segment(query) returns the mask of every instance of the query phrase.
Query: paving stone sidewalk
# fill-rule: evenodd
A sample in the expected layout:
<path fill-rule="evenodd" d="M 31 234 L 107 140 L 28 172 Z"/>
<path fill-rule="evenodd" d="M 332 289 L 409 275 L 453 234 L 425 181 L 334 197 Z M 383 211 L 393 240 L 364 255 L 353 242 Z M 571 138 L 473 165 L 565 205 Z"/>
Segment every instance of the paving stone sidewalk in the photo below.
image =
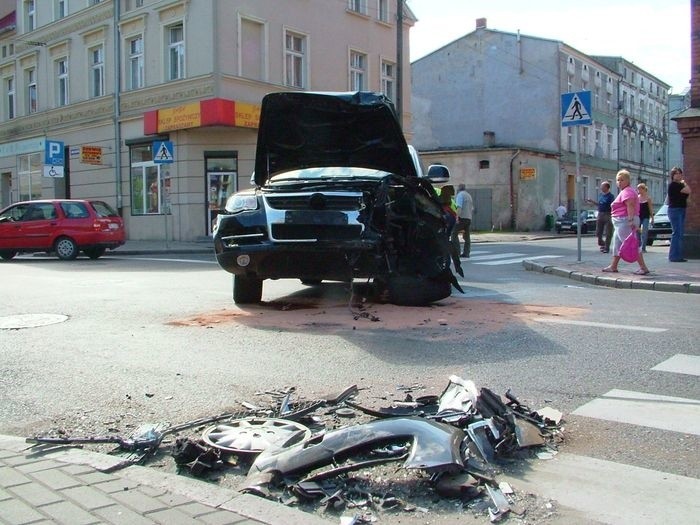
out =
<path fill-rule="evenodd" d="M 23 438 L 0 435 L 0 521 L 3 525 L 48 524 L 84 525 L 98 524 L 141 525 L 155 524 L 262 525 L 329 525 L 327 521 L 306 513 L 255 496 L 243 494 L 200 481 L 139 466 L 130 466 L 115 470 L 121 459 L 111 456 L 69 447 L 49 447 L 28 445 Z"/>

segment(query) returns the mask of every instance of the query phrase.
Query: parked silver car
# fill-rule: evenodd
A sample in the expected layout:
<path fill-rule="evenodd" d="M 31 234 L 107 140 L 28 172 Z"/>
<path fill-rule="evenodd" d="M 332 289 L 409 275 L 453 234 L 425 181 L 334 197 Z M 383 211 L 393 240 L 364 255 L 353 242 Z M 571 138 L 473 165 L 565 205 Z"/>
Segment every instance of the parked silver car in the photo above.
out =
<path fill-rule="evenodd" d="M 668 215 L 668 207 L 665 203 L 654 215 L 654 223 L 650 225 L 646 245 L 651 246 L 655 240 L 670 240 L 672 232 L 671 224 Z"/>

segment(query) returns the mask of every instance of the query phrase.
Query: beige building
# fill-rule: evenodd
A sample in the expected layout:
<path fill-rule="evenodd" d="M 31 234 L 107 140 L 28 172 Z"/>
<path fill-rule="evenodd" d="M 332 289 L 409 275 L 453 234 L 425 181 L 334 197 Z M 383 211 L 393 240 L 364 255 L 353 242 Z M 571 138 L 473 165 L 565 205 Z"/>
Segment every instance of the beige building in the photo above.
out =
<path fill-rule="evenodd" d="M 289 90 L 337 91 L 358 90 L 382 91 L 394 100 L 401 70 L 408 68 L 409 30 L 415 19 L 407 7 L 402 15 L 403 67 L 397 67 L 396 2 L 385 0 L 159 0 L 0 0 L 0 207 L 19 200 L 44 197 L 102 198 L 119 209 L 125 220 L 129 239 L 195 240 L 210 235 L 212 221 L 231 193 L 249 187 L 254 156 L 260 100 L 267 92 Z M 410 82 L 403 82 L 402 103 L 404 125 L 410 127 Z"/>

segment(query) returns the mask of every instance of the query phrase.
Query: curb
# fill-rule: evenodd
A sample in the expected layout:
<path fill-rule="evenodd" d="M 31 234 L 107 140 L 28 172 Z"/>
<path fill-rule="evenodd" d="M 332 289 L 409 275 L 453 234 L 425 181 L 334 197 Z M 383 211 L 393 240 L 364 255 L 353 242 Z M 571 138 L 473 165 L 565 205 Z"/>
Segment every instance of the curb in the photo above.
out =
<path fill-rule="evenodd" d="M 692 293 L 696 294 L 700 293 L 700 284 L 687 282 L 674 282 L 643 280 L 639 280 L 628 277 L 614 277 L 597 275 L 589 272 L 572 270 L 560 267 L 542 264 L 536 262 L 531 260 L 524 260 L 522 264 L 526 271 L 536 271 L 542 273 L 570 279 L 594 285 L 622 289 L 634 289 L 678 293 Z"/>
<path fill-rule="evenodd" d="M 184 254 L 210 254 L 214 255 L 214 251 L 213 248 L 209 249 L 189 249 L 181 248 L 183 249 L 174 248 L 168 249 L 165 248 L 161 249 L 147 249 L 123 250 L 117 249 L 107 253 L 110 255 L 143 255 Z"/>
<path fill-rule="evenodd" d="M 130 465 L 122 468 L 123 460 L 117 457 L 73 447 L 61 446 L 52 446 L 44 447 L 27 444 L 24 438 L 0 434 L 0 449 L 35 457 L 37 463 L 52 461 L 68 465 L 76 465 L 93 468 L 97 471 L 116 478 L 127 480 L 135 485 L 140 485 L 162 490 L 197 502 L 213 509 L 229 511 L 249 521 L 241 523 L 258 523 L 268 525 L 328 525 L 328 521 L 314 515 L 256 496 L 242 493 L 199 480 L 171 473 L 161 472 L 152 468 L 138 465 Z"/>

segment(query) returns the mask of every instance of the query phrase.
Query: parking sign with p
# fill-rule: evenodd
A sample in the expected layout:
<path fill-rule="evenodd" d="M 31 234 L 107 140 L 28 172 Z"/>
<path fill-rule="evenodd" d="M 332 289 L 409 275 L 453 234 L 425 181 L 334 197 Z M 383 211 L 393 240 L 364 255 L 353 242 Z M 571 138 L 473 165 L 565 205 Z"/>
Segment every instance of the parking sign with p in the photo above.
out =
<path fill-rule="evenodd" d="M 49 177 L 64 177 L 64 143 L 60 141 L 51 141 L 47 140 L 45 143 L 45 151 L 44 176 Z"/>

